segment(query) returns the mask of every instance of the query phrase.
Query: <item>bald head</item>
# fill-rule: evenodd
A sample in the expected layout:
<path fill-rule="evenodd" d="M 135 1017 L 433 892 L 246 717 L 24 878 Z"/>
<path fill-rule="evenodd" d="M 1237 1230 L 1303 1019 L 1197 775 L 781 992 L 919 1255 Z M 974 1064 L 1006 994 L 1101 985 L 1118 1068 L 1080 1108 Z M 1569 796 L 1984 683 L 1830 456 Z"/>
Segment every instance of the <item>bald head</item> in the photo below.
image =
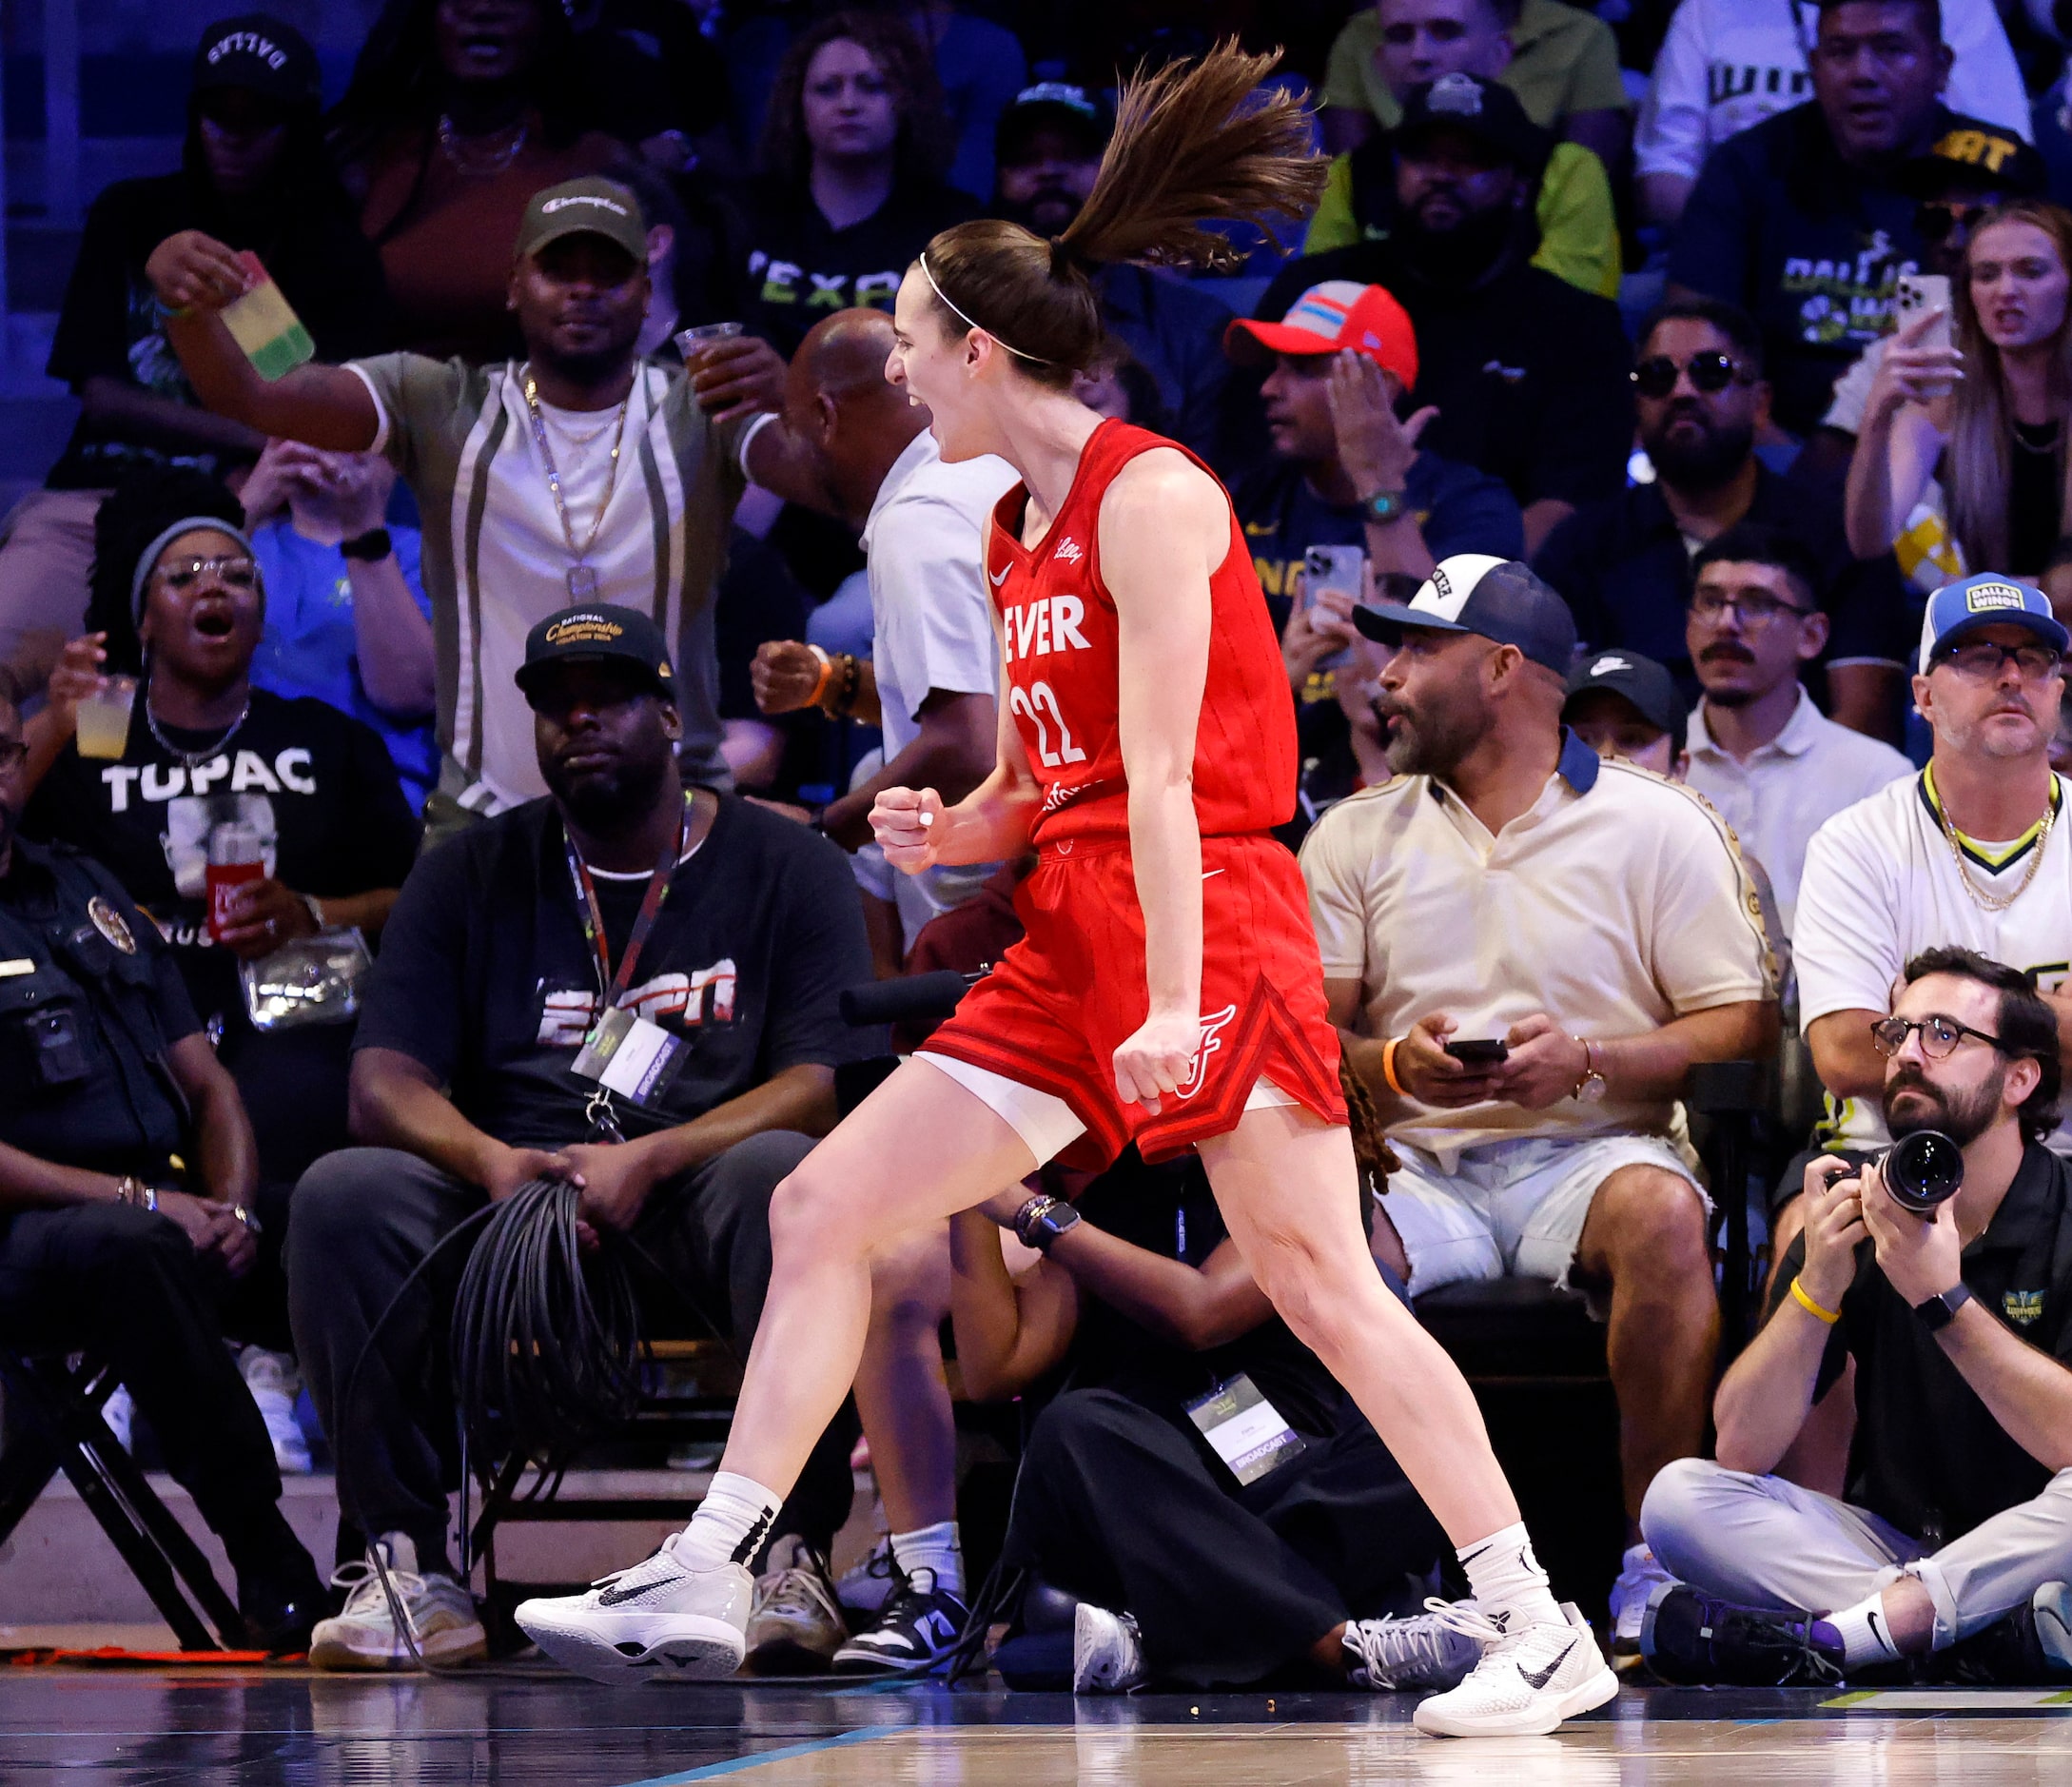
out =
<path fill-rule="evenodd" d="M 810 455 L 830 500 L 825 505 L 862 526 L 889 469 L 928 422 L 928 411 L 909 403 L 904 391 L 886 381 L 885 370 L 893 344 L 893 322 L 884 311 L 854 307 L 825 318 L 808 333 L 790 364 L 784 416 L 787 432 L 800 452 Z"/>

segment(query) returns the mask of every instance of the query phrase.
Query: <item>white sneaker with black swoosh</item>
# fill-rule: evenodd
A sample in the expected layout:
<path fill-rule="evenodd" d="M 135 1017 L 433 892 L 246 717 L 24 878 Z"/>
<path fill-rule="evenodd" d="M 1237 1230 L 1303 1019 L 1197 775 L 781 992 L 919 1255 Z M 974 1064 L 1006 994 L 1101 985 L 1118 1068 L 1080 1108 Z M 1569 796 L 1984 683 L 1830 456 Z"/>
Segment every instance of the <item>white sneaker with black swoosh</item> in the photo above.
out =
<path fill-rule="evenodd" d="M 753 1599 L 754 1582 L 747 1569 L 735 1562 L 694 1569 L 676 1557 L 680 1532 L 670 1537 L 654 1556 L 631 1568 L 600 1580 L 581 1596 L 532 1599 L 516 1608 L 516 1620 L 549 1657 L 572 1671 L 597 1680 L 721 1679 L 736 1674 L 746 1654 L 746 1628 Z"/>
<path fill-rule="evenodd" d="M 1619 1687 L 1587 1622 L 1574 1603 L 1563 1603 L 1564 1624 L 1543 1622 L 1508 1629 L 1495 1620 L 1480 1660 L 1457 1687 L 1423 1700 L 1413 1713 L 1415 1727 L 1428 1735 L 1463 1737 L 1541 1735 L 1553 1732 L 1563 1720 L 1599 1707 L 1615 1697 Z"/>

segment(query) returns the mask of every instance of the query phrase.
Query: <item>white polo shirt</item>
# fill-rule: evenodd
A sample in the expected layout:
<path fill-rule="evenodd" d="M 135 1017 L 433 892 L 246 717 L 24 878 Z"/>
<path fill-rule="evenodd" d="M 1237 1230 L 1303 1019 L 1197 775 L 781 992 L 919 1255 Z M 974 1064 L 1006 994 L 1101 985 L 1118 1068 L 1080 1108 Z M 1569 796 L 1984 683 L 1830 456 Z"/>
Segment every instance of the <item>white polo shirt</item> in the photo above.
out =
<path fill-rule="evenodd" d="M 1908 958 L 1932 947 L 1961 946 L 2034 973 L 2041 988 L 2056 991 L 2072 975 L 2072 837 L 2064 811 L 2065 780 L 2053 776 L 2055 818 L 2035 878 L 2004 912 L 1988 912 L 1967 894 L 1960 876 L 1968 874 L 1973 886 L 2004 898 L 2031 869 L 2036 846 L 2033 835 L 2011 850 L 1988 842 L 1966 848 L 1962 870 L 1932 803 L 1932 770 L 1885 788 L 1828 821 L 1810 840 L 1802 879 L 1794 941 L 1803 1029 L 1839 1011 L 1889 1011 L 1891 989 Z M 1880 1148 L 1890 1139 L 1875 1101 L 1853 1099 L 1830 1104 L 1828 1133 L 1841 1147 Z M 2059 1153 L 2072 1154 L 2072 1126 L 2062 1125 L 2047 1142 Z"/>
<path fill-rule="evenodd" d="M 1840 725 L 1822 716 L 1802 685 L 1792 716 L 1777 736 L 1740 761 L 1711 737 L 1703 701 L 1689 718 L 1687 784 L 1705 796 L 1728 821 L 1742 847 L 1761 863 L 1770 880 L 1787 937 L 1791 935 L 1800 877 L 1808 842 L 1827 818 L 1913 772 L 1907 759 L 1887 744 Z"/>
<path fill-rule="evenodd" d="M 1005 461 L 991 455 L 954 463 L 944 462 L 931 431 L 924 428 L 893 462 L 881 483 L 862 535 L 873 617 L 872 661 L 882 713 L 885 758 L 890 760 L 910 744 L 919 732 L 919 711 L 930 691 L 997 696 L 999 654 L 984 567 L 984 532 L 992 509 L 1018 476 Z M 908 948 L 927 920 L 975 894 L 999 865 L 993 863 L 934 868 L 918 876 L 893 874 L 891 881 Z"/>
<path fill-rule="evenodd" d="M 1542 1011 L 1583 1039 L 1645 1034 L 1688 1012 L 1775 996 L 1774 971 L 1752 888 L 1730 830 L 1707 803 L 1680 786 L 1628 763 L 1603 760 L 1566 732 L 1558 769 L 1533 808 L 1493 835 L 1456 795 L 1431 776 L 1399 777 L 1335 805 L 1310 833 L 1300 853 L 1326 979 L 1361 983 L 1360 1032 L 1375 1037 L 1399 1037 L 1418 1019 L 1441 1011 L 1457 1019 L 1459 1038 L 1499 1037 L 1523 1017 Z M 1594 1105 L 1565 1099 L 1538 1112 L 1495 1100 L 1452 1111 L 1417 1106 L 1389 1134 L 1438 1157 L 1449 1172 L 1464 1148 L 1527 1137 L 1578 1137 L 1609 1131 L 1670 1134 L 1673 1105 L 1613 1093 Z"/>

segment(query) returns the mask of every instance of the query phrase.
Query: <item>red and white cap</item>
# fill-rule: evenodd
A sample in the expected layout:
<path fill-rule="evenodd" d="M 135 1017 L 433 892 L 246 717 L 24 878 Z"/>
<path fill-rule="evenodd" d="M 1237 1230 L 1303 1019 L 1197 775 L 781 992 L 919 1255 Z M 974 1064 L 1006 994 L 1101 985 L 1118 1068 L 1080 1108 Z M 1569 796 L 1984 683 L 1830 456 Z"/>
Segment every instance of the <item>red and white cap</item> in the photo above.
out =
<path fill-rule="evenodd" d="M 1261 364 L 1274 355 L 1313 356 L 1349 350 L 1364 354 L 1397 376 L 1406 390 L 1416 385 L 1418 359 L 1415 331 L 1406 310 L 1383 285 L 1329 280 L 1305 291 L 1279 324 L 1238 318 L 1227 326 L 1223 345 L 1229 358 L 1241 364 Z"/>

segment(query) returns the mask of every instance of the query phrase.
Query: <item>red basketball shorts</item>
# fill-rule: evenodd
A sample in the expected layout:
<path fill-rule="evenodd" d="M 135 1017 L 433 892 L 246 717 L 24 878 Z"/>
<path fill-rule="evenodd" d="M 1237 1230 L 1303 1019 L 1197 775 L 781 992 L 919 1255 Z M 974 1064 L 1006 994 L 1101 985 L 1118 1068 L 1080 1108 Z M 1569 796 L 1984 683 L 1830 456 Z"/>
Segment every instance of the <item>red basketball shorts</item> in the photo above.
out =
<path fill-rule="evenodd" d="M 1328 1022 L 1319 960 L 1302 879 L 1293 856 L 1269 835 L 1203 838 L 1202 1034 L 1189 1080 L 1154 1113 L 1118 1098 L 1112 1055 L 1148 1015 L 1144 922 L 1126 843 L 1066 841 L 1042 848 L 1038 867 L 1017 892 L 1015 906 L 1026 932 L 923 1049 L 1057 1097 L 1085 1124 L 1085 1132 L 1058 1156 L 1068 1166 L 1104 1168 L 1133 1140 L 1152 1162 L 1234 1129 L 1261 1079 L 1327 1122 L 1345 1124 L 1336 1032 Z"/>

